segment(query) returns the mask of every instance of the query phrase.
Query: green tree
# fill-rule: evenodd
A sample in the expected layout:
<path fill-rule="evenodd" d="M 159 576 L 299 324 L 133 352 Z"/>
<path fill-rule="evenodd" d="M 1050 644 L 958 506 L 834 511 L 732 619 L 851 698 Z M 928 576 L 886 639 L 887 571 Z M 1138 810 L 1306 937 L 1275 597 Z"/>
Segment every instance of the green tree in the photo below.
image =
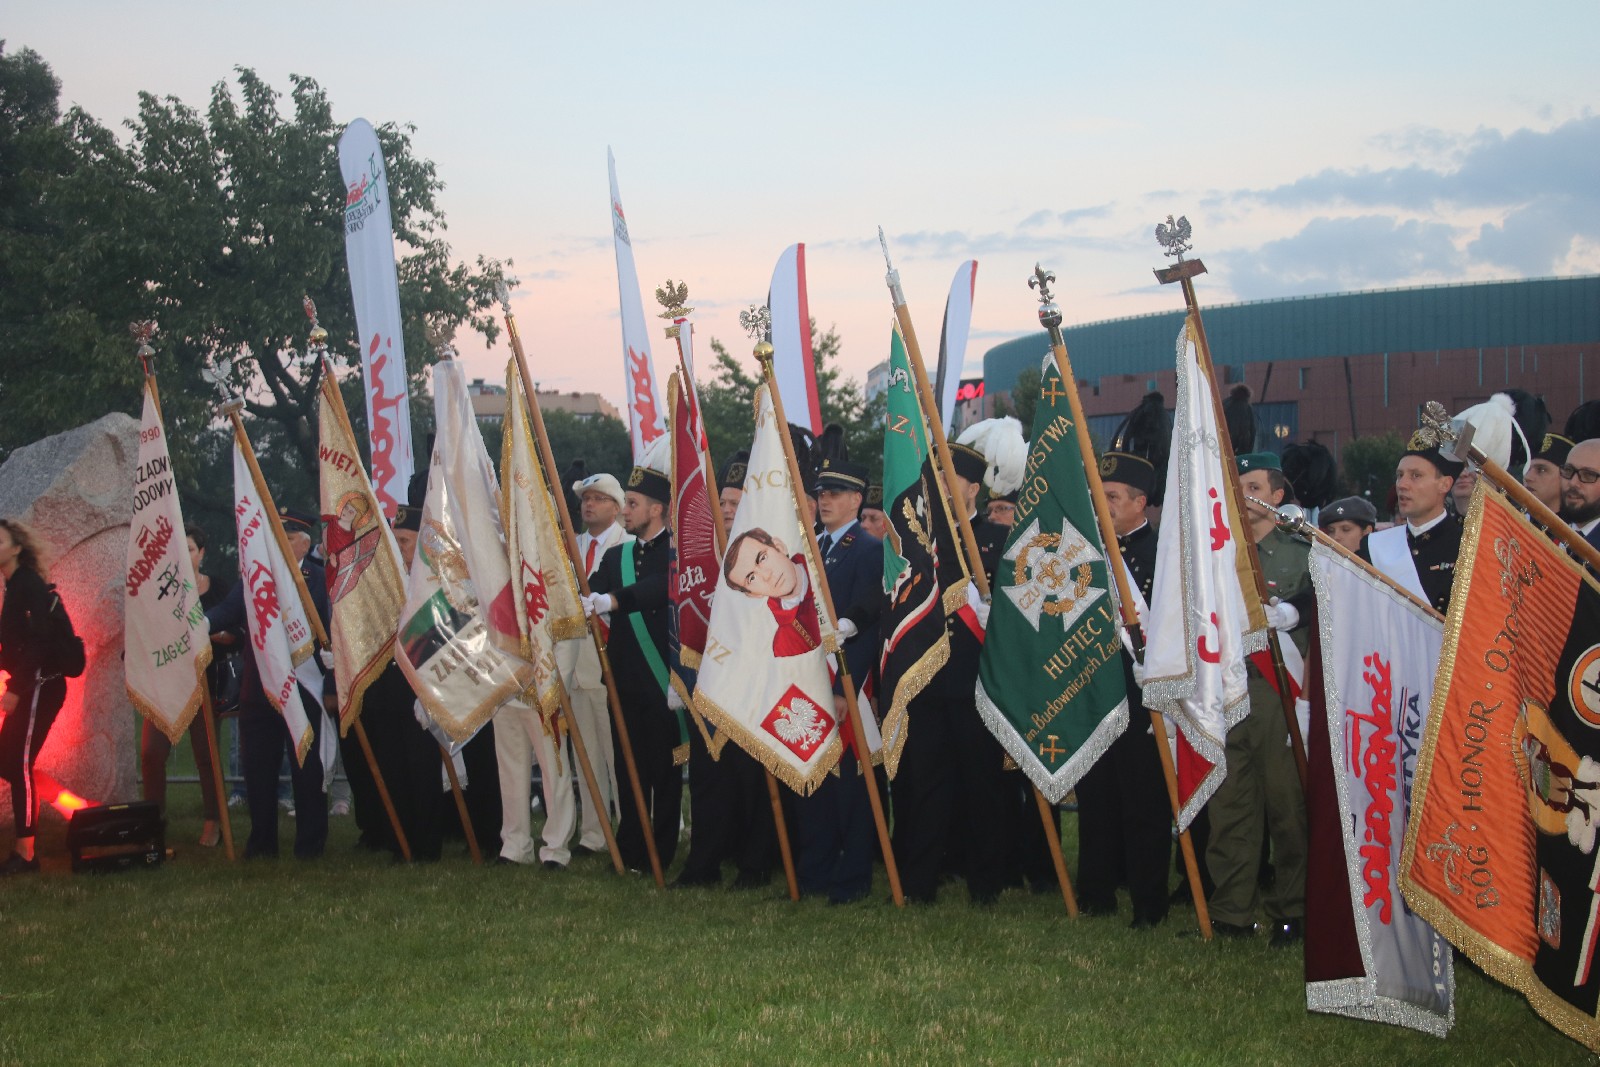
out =
<path fill-rule="evenodd" d="M 0 287 L 0 400 L 15 417 L 0 421 L 0 453 L 115 410 L 138 412 L 140 372 L 126 328 L 132 319 L 153 318 L 161 325 L 155 341 L 164 412 L 187 505 L 224 512 L 230 505 L 226 450 L 184 447 L 220 431 L 216 393 L 200 378 L 201 369 L 231 359 L 246 402 L 247 422 L 270 480 L 289 498 L 309 502 L 315 476 L 315 410 L 319 369 L 301 359 L 308 327 L 300 302 L 308 294 L 317 304 L 335 369 L 359 367 L 360 356 L 344 250 L 344 192 L 337 162 L 338 125 L 327 97 L 313 79 L 291 75 L 290 113 L 280 113 L 280 94 L 248 68 L 216 86 L 204 113 L 175 99 L 142 94 L 124 144 L 79 109 L 60 116 L 57 84 L 37 55 L 24 51 L 13 60 L 0 54 L 0 147 L 16 140 L 25 150 L 17 167 L 33 172 L 29 182 L 13 183 L 0 171 L 0 269 L 26 278 L 26 285 Z M 420 396 L 425 367 L 438 359 L 436 347 L 463 325 L 492 340 L 498 332 L 493 312 L 501 267 L 480 259 L 474 268 L 452 261 L 436 196 L 443 187 L 433 164 L 412 153 L 409 126 L 379 127 L 387 167 L 397 251 L 404 340 L 413 388 L 414 423 L 431 422 Z M 340 375 L 361 438 L 366 418 L 357 375 Z M 12 153 L 2 151 L 0 167 L 11 167 Z"/>
<path fill-rule="evenodd" d="M 1016 418 L 1022 424 L 1024 436 L 1031 435 L 1034 417 L 1042 386 L 1042 377 L 1039 368 L 1029 367 L 1020 372 L 1012 389 L 1009 394 L 1002 393 L 995 397 L 994 408 L 995 417 L 1010 415 Z"/>
<path fill-rule="evenodd" d="M 844 428 L 846 446 L 851 460 L 866 465 L 874 479 L 881 473 L 885 410 L 882 398 L 868 402 L 858 381 L 844 377 L 837 364 L 842 342 L 834 326 L 819 335 L 814 318 L 811 325 L 819 404 L 824 425 L 836 423 Z M 718 339 L 710 340 L 714 356 L 710 380 L 698 381 L 698 391 L 710 446 L 719 468 L 736 451 L 747 450 L 753 435 L 755 390 L 760 369 L 753 357 L 736 360 Z"/>
<path fill-rule="evenodd" d="M 1406 441 L 1399 433 L 1389 432 L 1384 434 L 1357 437 L 1346 443 L 1341 450 L 1341 459 L 1346 480 L 1355 492 L 1368 498 L 1379 511 L 1380 518 L 1387 517 L 1387 504 L 1389 489 L 1393 484 L 1398 463 L 1406 447 Z"/>

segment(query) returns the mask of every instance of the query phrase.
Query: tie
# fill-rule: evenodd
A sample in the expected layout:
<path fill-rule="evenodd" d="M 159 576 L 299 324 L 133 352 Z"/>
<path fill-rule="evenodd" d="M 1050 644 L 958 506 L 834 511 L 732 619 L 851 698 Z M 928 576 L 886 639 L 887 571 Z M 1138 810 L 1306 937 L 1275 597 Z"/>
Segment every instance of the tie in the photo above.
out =
<path fill-rule="evenodd" d="M 595 549 L 596 551 L 597 538 L 592 537 L 587 547 L 585 561 L 586 576 L 594 571 Z"/>
<path fill-rule="evenodd" d="M 826 558 L 831 549 L 833 541 L 831 533 L 824 533 L 819 540 L 819 550 L 822 557 Z"/>

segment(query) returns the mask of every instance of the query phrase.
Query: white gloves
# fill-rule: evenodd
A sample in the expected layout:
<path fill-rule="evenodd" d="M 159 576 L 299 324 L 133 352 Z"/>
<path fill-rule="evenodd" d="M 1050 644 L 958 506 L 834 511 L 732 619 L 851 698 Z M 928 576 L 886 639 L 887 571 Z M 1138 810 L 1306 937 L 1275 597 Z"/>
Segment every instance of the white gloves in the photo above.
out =
<path fill-rule="evenodd" d="M 1144 684 L 1146 676 L 1146 671 L 1144 665 L 1135 660 L 1132 665 L 1132 673 L 1136 684 L 1142 688 Z"/>
<path fill-rule="evenodd" d="M 840 618 L 837 622 L 835 629 L 840 640 L 847 641 L 855 637 L 859 632 L 857 627 L 849 618 Z"/>
<path fill-rule="evenodd" d="M 1275 631 L 1286 632 L 1298 625 L 1300 616 L 1297 609 L 1287 602 L 1276 602 L 1264 606 L 1265 613 L 1268 623 Z"/>
<path fill-rule="evenodd" d="M 967 604 L 973 609 L 980 627 L 986 631 L 990 610 L 990 605 L 982 600 L 974 583 L 969 582 L 966 589 Z"/>
<path fill-rule="evenodd" d="M 331 649 L 323 648 L 318 651 L 318 658 L 325 670 L 332 671 L 335 666 L 334 658 Z"/>
<path fill-rule="evenodd" d="M 1136 684 L 1142 687 L 1146 676 L 1144 665 L 1140 661 L 1134 649 L 1133 642 L 1130 630 L 1125 626 L 1120 626 L 1119 635 L 1124 648 L 1132 661 L 1132 671 Z"/>
<path fill-rule="evenodd" d="M 611 612 L 616 606 L 616 600 L 613 595 L 602 593 L 593 593 L 581 597 L 586 618 L 591 617 L 595 614 L 603 614 Z"/>

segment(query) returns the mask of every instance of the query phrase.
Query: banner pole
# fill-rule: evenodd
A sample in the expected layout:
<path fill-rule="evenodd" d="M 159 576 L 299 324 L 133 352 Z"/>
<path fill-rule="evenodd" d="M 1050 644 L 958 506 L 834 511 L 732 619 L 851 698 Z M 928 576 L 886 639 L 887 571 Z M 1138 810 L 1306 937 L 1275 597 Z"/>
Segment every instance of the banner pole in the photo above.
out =
<path fill-rule="evenodd" d="M 363 724 L 359 716 L 352 720 L 352 726 L 389 819 L 403 858 L 409 864 L 412 860 L 412 853 L 384 778 L 379 767 Z"/>
<path fill-rule="evenodd" d="M 1229 506 L 1239 519 L 1248 523 L 1248 513 L 1238 481 L 1235 457 L 1222 408 L 1220 389 L 1192 279 L 1207 270 L 1200 259 L 1184 260 L 1180 252 L 1188 247 L 1179 244 L 1179 251 L 1171 253 L 1179 260 L 1174 267 L 1154 271 L 1160 283 L 1180 282 L 1196 346 L 1200 367 L 1207 379 L 1222 462 L 1229 487 Z M 1267 640 L 1273 666 L 1277 690 L 1303 793 L 1307 790 L 1308 775 L 1305 745 L 1300 732 L 1277 631 L 1268 624 Z M 1269 599 L 1255 541 L 1246 530 L 1245 545 L 1258 599 L 1264 608 Z"/>
<path fill-rule="evenodd" d="M 1142 628 L 1137 616 L 1119 541 L 1111 519 L 1098 466 L 1092 459 L 1094 452 L 1072 367 L 1061 330 L 1063 318 L 1047 287 L 1056 277 L 1036 264 L 1035 273 L 1029 281 L 1030 287 L 1039 289 L 1039 319 L 1048 332 L 1058 373 L 1065 383 L 1081 455 L 1084 459 L 1091 500 L 1116 586 L 1123 625 L 1129 632 L 1136 659 L 1142 663 L 1144 652 Z M 1189 829 L 1185 828 L 1179 833 L 1179 841 L 1203 939 L 1210 941 L 1213 933 Z M 1175 768 L 1167 746 L 1165 718 L 1158 711 L 1146 709 L 1151 718 L 1156 745 L 1175 824 L 1181 811 Z"/>
<path fill-rule="evenodd" d="M 863 775 L 894 902 L 897 907 L 905 907 L 905 898 L 889 836 L 887 822 L 853 682 L 843 649 L 839 647 L 836 652 L 840 680 L 856 747 L 859 769 Z M 760 364 L 778 425 L 777 429 L 789 469 L 791 504 L 798 516 L 802 514 L 797 495 L 803 485 L 774 373 L 772 345 L 767 340 L 756 343 L 754 353 Z M 821 607 L 825 610 L 829 628 L 836 631 L 837 617 L 825 571 L 819 567 L 818 580 Z M 809 559 L 821 560 L 813 529 L 808 521 L 799 521 L 808 547 Z"/>
<path fill-rule="evenodd" d="M 587 574 L 580 562 L 574 525 L 566 502 L 565 489 L 560 483 L 547 433 L 514 317 L 509 308 L 509 294 L 502 290 L 501 303 L 509 339 L 528 400 L 528 411 L 552 496 L 554 500 L 569 559 L 581 593 L 586 596 L 591 593 Z M 605 645 L 592 619 L 586 618 L 586 624 L 599 660 L 618 746 L 621 750 L 627 774 L 633 794 L 653 877 L 658 888 L 665 889 L 665 881 L 630 737 L 621 709 L 621 704 Z"/>
<path fill-rule="evenodd" d="M 472 823 L 458 775 L 454 767 L 453 760 L 444 744 L 435 739 L 448 779 L 458 815 L 473 863 L 478 866 L 482 866 L 482 854 Z"/>
<path fill-rule="evenodd" d="M 203 718 L 207 744 L 210 751 L 214 784 L 218 803 L 220 825 L 227 859 L 233 863 L 236 859 L 230 816 L 227 803 L 226 786 L 221 766 L 217 732 L 217 725 L 208 681 L 201 684 L 201 714 Z"/>

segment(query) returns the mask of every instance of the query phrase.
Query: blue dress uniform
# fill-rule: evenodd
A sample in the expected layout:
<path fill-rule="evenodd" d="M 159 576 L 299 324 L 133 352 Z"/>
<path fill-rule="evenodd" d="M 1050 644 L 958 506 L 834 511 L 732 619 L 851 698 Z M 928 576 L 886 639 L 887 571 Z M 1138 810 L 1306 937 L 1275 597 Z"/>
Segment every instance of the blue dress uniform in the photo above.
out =
<path fill-rule="evenodd" d="M 590 584 L 593 592 L 613 595 L 618 605 L 610 614 L 608 655 L 646 804 L 651 813 L 652 830 L 663 871 L 674 860 L 679 837 L 682 776 L 672 757 L 678 741 L 678 724 L 629 616 L 640 617 L 660 663 L 665 664 L 668 652 L 668 575 L 671 533 L 664 529 L 649 540 L 636 539 L 607 549 Z M 647 869 L 648 855 L 635 801 L 627 795 L 619 798 L 618 847 L 625 865 L 633 870 Z M 624 585 L 622 555 L 632 553 L 635 582 Z M 616 766 L 624 766 L 620 735 L 614 735 Z"/>
<path fill-rule="evenodd" d="M 799 835 L 797 875 L 802 894 L 827 895 L 831 903 L 847 903 L 864 897 L 871 889 L 874 825 L 865 781 L 848 719 L 840 721 L 852 746 L 842 755 L 836 775 L 829 775 L 811 796 L 799 799 L 795 806 Z M 838 530 L 818 536 L 825 572 L 835 609 L 857 626 L 857 634 L 844 644 L 845 660 L 857 691 L 872 669 L 880 648 L 877 624 L 883 596 L 883 543 L 866 532 L 856 519 Z M 857 464 L 827 459 L 817 481 L 819 489 L 865 490 L 867 472 Z M 842 696 L 842 680 L 834 688 Z"/>
<path fill-rule="evenodd" d="M 295 762 L 292 739 L 282 715 L 271 706 L 264 693 L 255 656 L 248 650 L 243 654 L 238 725 L 241 749 L 241 764 L 252 827 L 243 853 L 246 858 L 278 856 L 279 850 L 277 790 L 278 771 L 287 753 L 295 808 L 295 857 L 305 859 L 320 857 L 325 847 L 328 827 L 328 808 L 323 786 L 324 770 L 318 749 L 323 724 L 322 695 L 300 686 L 300 697 L 313 728 L 313 739 L 302 765 Z M 211 632 L 233 632 L 249 643 L 244 581 L 236 582 L 223 601 L 207 613 Z M 331 626 L 324 568 L 308 557 L 300 563 L 300 570 L 325 631 Z M 280 508 L 280 517 L 287 531 L 311 534 L 311 517 L 294 509 Z M 325 692 L 332 692 L 332 675 L 325 676 Z M 291 590 L 281 590 L 279 595 L 297 595 Z"/>

